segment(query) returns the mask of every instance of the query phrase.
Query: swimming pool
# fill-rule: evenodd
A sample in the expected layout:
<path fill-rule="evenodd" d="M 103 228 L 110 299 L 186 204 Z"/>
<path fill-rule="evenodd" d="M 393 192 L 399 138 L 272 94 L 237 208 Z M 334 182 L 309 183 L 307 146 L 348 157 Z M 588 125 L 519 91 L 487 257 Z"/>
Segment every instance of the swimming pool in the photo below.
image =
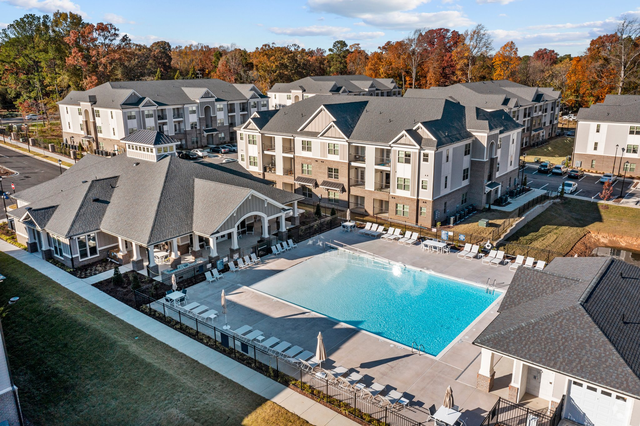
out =
<path fill-rule="evenodd" d="M 381 262 L 342 250 L 334 250 L 317 256 L 251 286 L 255 289 L 334 319 L 408 346 L 415 342 L 423 345 L 427 353 L 436 356 L 447 346 L 499 297 L 501 293 L 488 294 L 484 288 L 412 268 Z"/>

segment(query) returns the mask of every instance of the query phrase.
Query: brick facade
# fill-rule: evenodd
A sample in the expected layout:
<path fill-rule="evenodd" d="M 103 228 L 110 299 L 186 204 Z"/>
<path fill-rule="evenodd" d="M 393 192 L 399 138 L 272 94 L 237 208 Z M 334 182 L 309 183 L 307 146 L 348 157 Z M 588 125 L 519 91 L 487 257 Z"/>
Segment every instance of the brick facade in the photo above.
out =
<path fill-rule="evenodd" d="M 599 155 L 576 153 L 573 159 L 573 164 L 576 165 L 580 162 L 580 168 L 584 170 L 593 171 L 600 173 L 611 173 L 613 169 L 615 174 L 620 174 L 621 177 L 624 173 L 624 164 L 627 160 L 631 164 L 636 164 L 635 171 L 630 171 L 626 173 L 627 178 L 640 177 L 640 159 L 631 159 L 619 156 L 616 157 L 607 155 Z M 596 161 L 593 167 L 592 165 L 592 161 Z M 614 164 L 614 158 L 615 160 L 615 167 Z"/>
<path fill-rule="evenodd" d="M 481 391 L 489 393 L 492 390 L 495 376 L 495 371 L 490 377 L 484 376 L 486 375 L 477 374 L 477 377 L 476 388 Z"/>

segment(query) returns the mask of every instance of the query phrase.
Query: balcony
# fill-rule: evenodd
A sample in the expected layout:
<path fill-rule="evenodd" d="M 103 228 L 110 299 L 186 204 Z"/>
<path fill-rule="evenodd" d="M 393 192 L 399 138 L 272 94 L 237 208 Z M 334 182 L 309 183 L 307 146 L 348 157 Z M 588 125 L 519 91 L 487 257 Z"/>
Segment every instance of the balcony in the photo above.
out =
<path fill-rule="evenodd" d="M 174 132 L 175 134 L 179 133 L 183 133 L 185 132 L 185 128 L 182 126 L 174 126 Z"/>
<path fill-rule="evenodd" d="M 386 156 L 376 156 L 375 161 L 375 166 L 384 167 L 390 167 L 391 163 L 391 161 L 390 157 Z"/>
<path fill-rule="evenodd" d="M 167 112 L 160 112 L 159 110 L 158 115 L 158 121 L 165 121 L 169 118 L 168 117 L 166 113 Z"/>
<path fill-rule="evenodd" d="M 293 176 L 293 169 L 289 168 L 284 168 L 283 171 L 283 175 L 288 176 Z"/>
<path fill-rule="evenodd" d="M 380 192 L 389 193 L 390 191 L 390 183 L 376 182 L 374 188 L 374 190 Z"/>
<path fill-rule="evenodd" d="M 364 165 L 366 161 L 366 156 L 362 154 L 350 154 L 350 159 L 351 163 L 359 164 L 363 164 Z"/>
<path fill-rule="evenodd" d="M 353 187 L 364 187 L 365 185 L 365 180 L 363 179 L 350 179 L 350 186 Z"/>
<path fill-rule="evenodd" d="M 235 104 L 229 104 L 228 107 L 228 114 L 234 114 L 236 111 Z"/>
<path fill-rule="evenodd" d="M 265 165 L 264 168 L 264 172 L 267 173 L 275 174 L 276 172 L 276 167 L 275 163 L 271 163 L 273 164 Z"/>
<path fill-rule="evenodd" d="M 282 151 L 284 153 L 294 153 L 295 150 L 294 147 L 293 141 L 288 142 L 284 142 L 283 140 Z"/>
<path fill-rule="evenodd" d="M 246 113 L 247 111 L 247 109 L 246 104 L 240 104 L 239 111 L 241 113 Z"/>
<path fill-rule="evenodd" d="M 274 152 L 275 154 L 276 148 L 274 143 L 263 143 L 263 151 L 266 152 Z"/>

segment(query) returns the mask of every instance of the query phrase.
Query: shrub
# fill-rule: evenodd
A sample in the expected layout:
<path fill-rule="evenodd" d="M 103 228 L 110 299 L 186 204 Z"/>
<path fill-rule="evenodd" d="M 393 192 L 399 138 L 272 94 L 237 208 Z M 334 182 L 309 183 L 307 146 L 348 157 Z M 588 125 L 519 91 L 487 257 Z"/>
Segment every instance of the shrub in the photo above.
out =
<path fill-rule="evenodd" d="M 319 202 L 316 206 L 315 212 L 315 216 L 318 218 L 320 218 L 322 217 L 322 213 L 321 208 Z"/>
<path fill-rule="evenodd" d="M 130 275 L 131 279 L 131 289 L 133 290 L 137 290 L 141 288 L 141 285 L 138 276 L 137 272 L 134 272 Z"/>
<path fill-rule="evenodd" d="M 124 282 L 123 278 L 118 266 L 116 266 L 114 270 L 113 276 L 112 279 L 112 284 L 115 286 L 121 286 L 125 283 Z"/>
<path fill-rule="evenodd" d="M 334 207 L 332 207 L 330 214 L 332 216 L 336 216 L 337 214 L 337 213 Z"/>

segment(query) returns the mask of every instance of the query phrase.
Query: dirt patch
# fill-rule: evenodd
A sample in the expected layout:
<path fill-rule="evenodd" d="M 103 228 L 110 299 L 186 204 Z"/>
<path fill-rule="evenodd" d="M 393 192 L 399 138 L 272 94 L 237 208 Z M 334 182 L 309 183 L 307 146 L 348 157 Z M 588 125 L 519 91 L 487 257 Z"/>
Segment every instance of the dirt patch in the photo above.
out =
<path fill-rule="evenodd" d="M 594 249 L 598 247 L 613 247 L 635 251 L 640 251 L 640 239 L 616 235 L 602 234 L 592 232 L 588 232 L 584 237 L 579 240 L 567 255 L 568 256 L 573 256 L 586 257 L 590 256 Z"/>

